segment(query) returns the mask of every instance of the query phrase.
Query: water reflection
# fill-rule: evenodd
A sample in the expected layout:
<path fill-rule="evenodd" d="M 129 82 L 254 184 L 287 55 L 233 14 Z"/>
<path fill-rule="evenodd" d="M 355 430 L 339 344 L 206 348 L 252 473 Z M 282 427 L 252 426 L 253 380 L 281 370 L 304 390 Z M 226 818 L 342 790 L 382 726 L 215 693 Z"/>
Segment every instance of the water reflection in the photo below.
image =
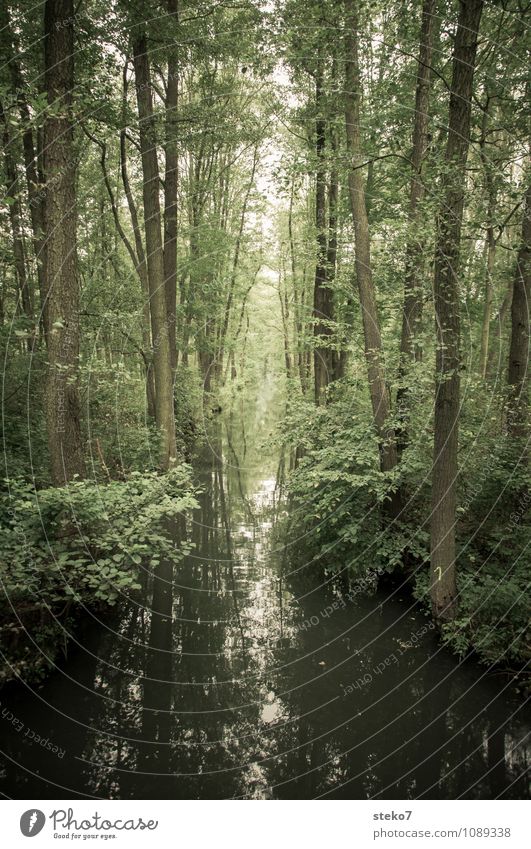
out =
<path fill-rule="evenodd" d="M 340 587 L 321 583 L 310 570 L 294 572 L 291 545 L 280 545 L 272 532 L 286 507 L 283 497 L 283 475 L 289 459 L 258 451 L 235 418 L 227 424 L 217 421 L 198 463 L 199 505 L 186 530 L 195 547 L 178 567 L 166 561 L 146 570 L 141 603 L 131 603 L 107 632 L 94 628 L 61 671 L 50 678 L 37 694 L 16 687 L 2 693 L 2 703 L 25 723 L 66 749 L 60 760 L 4 723 L 3 793 L 20 798 L 58 798 L 58 794 L 120 798 L 350 798 L 525 797 L 526 733 L 521 700 L 510 692 L 504 679 L 490 676 L 471 662 L 460 663 L 443 650 L 410 599 L 356 596 L 347 601 Z M 178 519 L 167 531 L 177 538 L 184 530 Z"/>

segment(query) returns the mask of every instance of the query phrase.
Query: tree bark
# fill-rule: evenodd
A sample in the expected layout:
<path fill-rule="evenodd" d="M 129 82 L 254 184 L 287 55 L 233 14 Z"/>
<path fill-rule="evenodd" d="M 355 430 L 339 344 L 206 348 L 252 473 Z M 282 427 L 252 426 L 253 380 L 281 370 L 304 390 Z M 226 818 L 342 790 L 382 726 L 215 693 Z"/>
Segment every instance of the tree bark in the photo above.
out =
<path fill-rule="evenodd" d="M 327 267 L 327 287 L 325 291 L 325 302 L 326 306 L 325 313 L 332 322 L 335 318 L 333 292 L 331 286 L 335 280 L 337 267 L 338 223 L 339 179 L 337 160 L 337 142 L 335 128 L 332 124 L 329 131 L 331 163 L 328 192 L 328 238 L 326 263 Z M 329 380 L 334 381 L 340 376 L 338 368 L 341 355 L 337 349 L 329 349 L 328 356 Z M 330 336 L 334 330 L 330 328 Z"/>
<path fill-rule="evenodd" d="M 100 161 L 104 183 L 110 203 L 116 232 L 121 239 L 130 257 L 137 274 L 140 283 L 142 298 L 142 318 L 141 322 L 142 340 L 142 346 L 140 350 L 143 362 L 146 381 L 146 394 L 147 414 L 149 418 L 155 419 L 155 394 L 152 364 L 152 353 L 150 325 L 149 294 L 146 261 L 138 223 L 137 214 L 128 181 L 125 149 L 125 128 L 121 129 L 120 138 L 122 176 L 128 203 L 134 232 L 136 249 L 132 244 L 121 223 L 117 204 L 112 186 L 108 175 L 106 163 L 106 144 L 95 137 L 84 127 L 85 134 L 101 149 Z M 100 217 L 103 222 L 103 209 Z M 105 250 L 102 245 L 104 257 Z M 123 112 L 125 118 L 125 108 Z M 104 260 L 102 256 L 102 265 Z"/>
<path fill-rule="evenodd" d="M 390 410 L 390 397 L 384 374 L 383 353 L 378 312 L 372 275 L 369 228 L 365 202 L 365 191 L 361 165 L 363 161 L 360 131 L 360 111 L 361 89 L 358 54 L 358 26 L 355 0 L 345 0 L 346 17 L 346 75 L 345 110 L 347 146 L 351 165 L 348 177 L 349 193 L 355 236 L 355 256 L 356 274 L 364 333 L 365 356 L 367 364 L 369 388 L 375 426 L 379 440 L 380 465 L 382 471 L 391 471 L 398 464 L 394 430 L 387 424 Z M 393 498 L 392 512 L 399 510 L 398 498 Z"/>
<path fill-rule="evenodd" d="M 508 431 L 512 437 L 526 437 L 529 431 L 529 400 L 528 396 L 529 378 L 529 349 L 531 278 L 531 185 L 527 188 L 522 227 L 522 241 L 517 259 L 511 307 L 511 330 L 508 371 L 508 382 L 511 392 L 508 415 Z"/>
<path fill-rule="evenodd" d="M 306 326 L 305 317 L 303 313 L 303 292 L 298 293 L 297 269 L 293 223 L 293 214 L 295 190 L 295 174 L 293 174 L 291 183 L 290 200 L 288 212 L 288 235 L 290 251 L 290 272 L 294 305 L 293 316 L 294 332 L 296 348 L 294 355 L 296 362 L 302 394 L 304 395 L 306 390 L 305 345 Z"/>
<path fill-rule="evenodd" d="M 76 238 L 77 222 L 75 190 L 76 165 L 73 134 L 72 99 L 74 80 L 74 0 L 47 0 L 44 13 L 45 54 L 45 83 L 48 107 L 44 125 L 44 170 L 47 187 L 45 201 L 45 253 L 48 367 L 45 398 L 45 410 L 52 481 L 56 485 L 64 484 L 75 476 L 84 476 L 85 468 L 82 445 L 78 383 L 79 355 L 79 291 Z"/>
<path fill-rule="evenodd" d="M 397 443 L 400 454 L 408 443 L 407 431 L 410 405 L 406 378 L 410 361 L 421 358 L 421 350 L 416 336 L 419 330 L 422 311 L 422 295 L 421 274 L 423 245 L 417 234 L 419 215 L 419 206 L 424 196 L 424 184 L 421 173 L 428 142 L 430 87 L 430 73 L 436 0 L 424 0 L 419 41 L 419 54 L 416 87 L 414 120 L 412 137 L 411 174 L 408 215 L 408 238 L 406 252 L 404 294 L 400 348 L 400 370 L 399 377 L 401 384 L 397 393 L 397 402 L 400 418 L 400 426 L 397 433 Z"/>
<path fill-rule="evenodd" d="M 512 301 L 514 281 L 510 275 L 507 280 L 507 287 L 500 306 L 493 320 L 496 328 L 497 346 L 490 345 L 488 351 L 486 373 L 491 374 L 495 358 L 496 351 L 501 352 L 503 345 L 503 339 L 504 329 Z"/>
<path fill-rule="evenodd" d="M 177 201 L 178 179 L 177 120 L 178 96 L 178 62 L 175 48 L 171 44 L 168 56 L 168 69 L 165 110 L 166 124 L 165 156 L 164 207 L 164 246 L 163 250 L 164 268 L 164 280 L 172 374 L 175 374 L 177 363 L 176 328 L 177 294 Z M 178 16 L 178 0 L 167 0 L 168 13 L 177 20 Z"/>
<path fill-rule="evenodd" d="M 484 302 L 481 332 L 479 370 L 481 377 L 485 379 L 487 372 L 491 314 L 493 295 L 493 276 L 496 254 L 496 239 L 494 233 L 494 220 L 496 200 L 496 190 L 493 179 L 492 166 L 485 153 L 485 148 L 489 115 L 488 111 L 489 99 L 487 94 L 487 100 L 483 115 L 482 129 L 480 143 L 480 156 L 484 173 L 487 195 L 487 223 L 486 252 L 487 256 L 485 274 Z"/>
<path fill-rule="evenodd" d="M 318 405 L 326 402 L 326 388 L 331 378 L 332 370 L 330 360 L 332 350 L 327 341 L 331 334 L 329 308 L 329 292 L 327 288 L 327 231 L 326 208 L 326 124 L 324 111 L 323 70 L 323 57 L 319 54 L 316 76 L 315 106 L 316 110 L 315 129 L 316 174 L 315 187 L 316 263 L 314 285 L 314 376 L 315 400 Z"/>
<path fill-rule="evenodd" d="M 257 145 L 253 153 L 253 159 L 250 177 L 246 190 L 242 206 L 233 257 L 231 274 L 226 302 L 224 310 L 222 323 L 220 329 L 220 336 L 218 350 L 216 357 L 216 371 L 219 375 L 223 375 L 223 364 L 226 342 L 233 303 L 239 265 L 239 261 L 249 201 L 254 184 L 259 150 Z M 228 195 L 228 189 L 225 194 Z"/>
<path fill-rule="evenodd" d="M 159 190 L 159 174 L 156 141 L 156 129 L 153 111 L 150 71 L 145 32 L 141 30 L 133 39 L 133 49 L 138 111 L 143 183 L 144 220 L 151 321 L 155 391 L 156 422 L 161 434 L 161 467 L 166 470 L 176 459 L 176 444 L 173 399 L 173 382 L 171 353 L 165 290 L 165 283 Z"/>
<path fill-rule="evenodd" d="M 18 57 L 18 44 L 13 32 L 7 5 L 4 5 L 0 18 L 1 37 L 3 61 L 9 65 L 12 94 L 17 103 L 22 126 L 22 140 L 24 163 L 33 240 L 33 246 L 36 263 L 38 284 L 42 315 L 42 326 L 46 333 L 45 313 L 46 305 L 43 241 L 44 237 L 45 194 L 43 184 L 38 175 L 36 152 L 29 108 L 24 95 L 25 86 Z"/>
<path fill-rule="evenodd" d="M 293 377 L 293 371 L 289 327 L 290 329 L 289 316 L 289 301 L 287 287 L 287 280 L 284 255 L 281 258 L 281 266 L 279 274 L 279 279 L 278 292 L 280 304 L 284 347 L 284 355 L 286 375 L 289 380 Z"/>
<path fill-rule="evenodd" d="M 447 143 L 438 224 L 434 274 L 434 292 L 437 342 L 435 379 L 436 383 L 432 493 L 430 591 L 433 615 L 438 621 L 454 618 L 457 607 L 456 572 L 455 560 L 456 486 L 458 471 L 458 440 L 460 389 L 460 319 L 458 271 L 467 159 L 469 140 L 474 71 L 479 26 L 483 4 L 482 0 L 461 0 L 457 31 L 454 46 Z"/>
<path fill-rule="evenodd" d="M 120 132 L 120 170 L 134 236 L 137 263 L 136 268 L 140 282 L 142 297 L 142 333 L 143 347 L 146 353 L 145 365 L 147 414 L 150 419 L 156 419 L 155 390 L 152 341 L 151 336 L 151 318 L 148 274 L 143 241 L 138 216 L 137 208 L 130 185 L 127 160 L 127 127 L 126 123 L 127 109 L 127 95 L 128 87 L 127 72 L 128 62 L 126 60 L 123 71 L 122 116 L 122 124 Z"/>
<path fill-rule="evenodd" d="M 496 250 L 496 244 L 493 227 L 489 224 L 487 230 L 487 257 L 485 273 L 484 299 L 481 332 L 479 372 L 482 378 L 486 379 L 488 361 L 490 332 L 490 326 L 493 295 L 493 273 L 495 264 Z"/>
<path fill-rule="evenodd" d="M 34 322 L 33 297 L 27 271 L 23 236 L 21 198 L 19 180 L 12 142 L 9 131 L 9 118 L 4 112 L 2 104 L 0 104 L 0 118 L 4 123 L 3 136 L 4 160 L 6 187 L 6 196 L 9 200 L 9 213 L 12 235 L 14 264 L 20 296 L 22 310 L 32 327 Z"/>

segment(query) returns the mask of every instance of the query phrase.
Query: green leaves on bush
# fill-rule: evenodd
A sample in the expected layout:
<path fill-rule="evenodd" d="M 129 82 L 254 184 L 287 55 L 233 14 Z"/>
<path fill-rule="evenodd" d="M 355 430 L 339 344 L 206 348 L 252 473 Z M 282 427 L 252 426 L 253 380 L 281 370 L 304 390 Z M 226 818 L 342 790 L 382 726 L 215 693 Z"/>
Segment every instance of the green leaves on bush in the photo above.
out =
<path fill-rule="evenodd" d="M 182 538 L 175 541 L 171 526 L 177 517 L 196 505 L 189 466 L 181 465 L 165 475 L 154 473 L 133 473 L 127 481 L 113 481 L 103 485 L 88 481 L 73 481 L 67 487 L 37 490 L 30 484 L 20 480 L 5 481 L 5 490 L 0 499 L 0 577 L 7 604 L 3 605 L 0 631 L 13 655 L 20 634 L 31 625 L 33 639 L 48 638 L 50 623 L 76 603 L 91 606 L 103 604 L 113 606 L 121 599 L 140 588 L 139 577 L 142 563 L 149 571 L 152 554 L 178 562 L 190 548 Z M 0 675 L 10 677 L 9 669 L 5 668 Z"/>

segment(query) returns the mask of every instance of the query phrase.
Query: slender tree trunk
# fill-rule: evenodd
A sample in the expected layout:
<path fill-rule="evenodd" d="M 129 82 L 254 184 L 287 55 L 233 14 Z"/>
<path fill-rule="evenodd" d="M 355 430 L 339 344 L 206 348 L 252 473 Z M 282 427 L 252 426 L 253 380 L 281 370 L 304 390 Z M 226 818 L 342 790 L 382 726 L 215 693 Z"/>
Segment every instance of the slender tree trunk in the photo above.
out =
<path fill-rule="evenodd" d="M 291 352 L 289 326 L 289 302 L 287 290 L 287 283 L 284 257 L 282 256 L 281 261 L 282 265 L 279 275 L 279 286 L 278 291 L 280 304 L 284 346 L 284 354 L 286 373 L 287 378 L 291 379 L 293 375 L 293 370 Z"/>
<path fill-rule="evenodd" d="M 295 354 L 296 358 L 297 370 L 303 395 L 306 390 L 306 372 L 304 358 L 304 353 L 305 322 L 303 312 L 303 294 L 301 291 L 299 299 L 295 245 L 293 226 L 293 214 L 295 190 L 295 175 L 293 175 L 291 185 L 290 200 L 288 212 L 288 234 L 290 250 L 290 258 L 291 280 L 293 295 L 294 309 L 293 313 L 294 329 L 296 350 Z"/>
<path fill-rule="evenodd" d="M 487 101 L 483 115 L 482 130 L 480 144 L 480 155 L 484 173 L 487 195 L 487 225 L 486 248 L 487 257 L 485 273 L 484 304 L 481 330 L 479 372 L 484 380 L 487 372 L 491 314 L 493 295 L 493 276 L 496 254 L 496 241 L 494 233 L 494 220 L 496 200 L 496 192 L 492 172 L 492 166 L 485 153 L 485 148 L 489 115 L 488 111 L 489 99 L 487 94 Z"/>
<path fill-rule="evenodd" d="M 106 164 L 106 144 L 98 140 L 85 129 L 86 134 L 101 148 L 101 155 L 100 160 L 104 182 L 111 206 L 116 232 L 121 239 L 130 257 L 139 278 L 143 300 L 142 309 L 142 346 L 141 353 L 143 361 L 146 381 L 146 397 L 148 417 L 155 419 L 155 395 L 152 364 L 152 355 L 150 325 L 149 298 L 147 271 L 144 252 L 134 205 L 128 183 L 125 152 L 121 153 L 121 159 L 123 180 L 131 213 L 136 245 L 136 251 L 131 243 L 121 223 L 114 193 L 108 174 Z M 105 264 L 106 251 L 102 242 L 102 250 L 101 267 Z M 125 146 L 125 130 L 122 129 L 120 144 Z M 100 218 L 103 222 L 103 206 Z"/>
<path fill-rule="evenodd" d="M 496 253 L 496 244 L 493 227 L 490 224 L 487 229 L 487 259 L 485 273 L 484 301 L 481 331 L 480 354 L 479 371 L 482 378 L 485 379 L 487 372 L 490 332 L 490 326 L 493 295 L 493 275 Z"/>
<path fill-rule="evenodd" d="M 314 288 L 314 374 L 315 400 L 318 405 L 325 402 L 327 386 L 330 380 L 331 370 L 329 364 L 331 349 L 326 343 L 331 331 L 328 323 L 329 317 L 327 313 L 328 305 L 327 274 L 327 232 L 326 209 L 326 160 L 325 143 L 326 125 L 324 111 L 323 72 L 323 60 L 320 54 L 318 61 L 315 101 L 316 110 L 315 133 L 316 171 L 315 192 L 316 261 Z"/>
<path fill-rule="evenodd" d="M 508 382 L 511 392 L 510 405 L 508 415 L 508 430 L 510 435 L 516 437 L 526 437 L 529 431 L 529 348 L 531 281 L 531 185 L 527 188 L 522 227 L 522 241 L 517 259 L 511 307 L 511 332 L 508 371 Z"/>
<path fill-rule="evenodd" d="M 173 400 L 173 378 L 166 302 L 159 192 L 159 176 L 156 141 L 156 130 L 153 111 L 150 72 L 146 37 L 143 31 L 133 41 L 134 65 L 138 108 L 143 184 L 144 219 L 149 289 L 155 387 L 156 421 L 161 433 L 161 467 L 166 470 L 176 459 L 176 445 Z"/>
<path fill-rule="evenodd" d="M 355 253 L 356 273 L 362 317 L 369 387 L 375 427 L 379 438 L 380 464 L 382 471 L 391 471 L 398 464 L 394 430 L 387 424 L 390 410 L 390 397 L 384 374 L 383 353 L 378 312 L 372 275 L 369 228 L 365 203 L 365 190 L 361 164 L 363 160 L 361 147 L 360 126 L 360 111 L 361 89 L 358 54 L 358 26 L 355 0 L 345 0 L 346 16 L 346 78 L 345 111 L 347 147 L 351 164 L 348 179 L 350 200 L 355 236 Z M 399 510 L 398 499 L 394 499 L 391 509 L 394 513 Z"/>
<path fill-rule="evenodd" d="M 248 203 L 254 184 L 257 162 L 258 164 L 258 147 L 255 147 L 253 155 L 253 161 L 249 180 L 243 201 L 233 257 L 231 274 L 220 333 L 220 342 L 217 357 L 216 370 L 220 376 L 223 372 L 223 365 L 225 346 L 233 303 L 242 242 L 246 219 Z M 228 186 L 225 190 L 225 195 L 228 196 Z"/>
<path fill-rule="evenodd" d="M 33 246 L 36 263 L 38 285 L 41 304 L 43 328 L 46 332 L 44 313 L 46 300 L 43 244 L 44 234 L 44 211 L 45 196 L 43 184 L 38 175 L 33 132 L 28 104 L 24 96 L 25 86 L 18 58 L 18 44 L 12 30 L 7 3 L 0 14 L 0 37 L 2 48 L 2 61 L 9 65 L 12 94 L 17 103 L 22 127 L 22 140 L 24 163 L 33 240 Z"/>
<path fill-rule="evenodd" d="M 457 602 L 455 555 L 456 494 L 460 385 L 460 318 L 458 281 L 460 244 L 464 202 L 464 189 L 470 129 L 471 103 L 479 24 L 483 5 L 482 0 L 461 0 L 457 31 L 454 46 L 452 79 L 449 110 L 448 133 L 435 257 L 434 286 L 437 349 L 436 354 L 436 382 L 432 494 L 430 590 L 433 614 L 438 621 L 455 617 Z"/>
<path fill-rule="evenodd" d="M 410 401 L 408 395 L 406 376 L 410 362 L 421 357 L 421 349 L 417 338 L 422 312 L 422 288 L 421 277 L 423 244 L 417 233 L 419 220 L 419 206 L 424 196 L 424 184 L 421 173 L 428 142 L 430 87 L 430 73 L 436 0 L 424 0 L 419 41 L 419 55 L 416 86 L 414 121 L 412 138 L 411 175 L 408 216 L 408 225 L 409 229 L 406 253 L 404 295 L 400 349 L 400 380 L 403 385 L 399 387 L 397 395 L 397 404 L 400 416 L 400 425 L 397 435 L 397 443 L 400 454 L 408 442 L 407 432 Z"/>
<path fill-rule="evenodd" d="M 176 328 L 177 293 L 177 207 L 178 171 L 177 126 L 178 88 L 178 64 L 176 51 L 172 45 L 168 53 L 168 72 L 165 109 L 166 113 L 165 166 L 164 201 L 164 274 L 166 305 L 168 320 L 168 331 L 172 371 L 174 375 L 177 363 Z M 167 0 L 168 13 L 178 21 L 178 0 Z"/>
<path fill-rule="evenodd" d="M 334 320 L 335 316 L 333 296 L 331 286 L 335 280 L 337 264 L 337 239 L 338 217 L 339 185 L 339 179 L 337 161 L 337 143 L 335 127 L 331 125 L 329 134 L 331 163 L 328 193 L 328 238 L 326 263 L 327 267 L 327 287 L 325 291 L 326 313 L 330 320 Z M 332 349 L 328 350 L 328 365 L 330 372 L 330 381 L 336 380 L 340 376 L 338 371 L 339 357 L 339 351 Z M 329 334 L 333 333 L 332 327 Z M 336 74 L 332 75 L 335 79 Z"/>
<path fill-rule="evenodd" d="M 77 218 L 75 192 L 76 165 L 73 135 L 72 96 L 74 81 L 74 0 L 47 0 L 44 13 L 45 47 L 45 82 L 48 106 L 44 127 L 44 168 L 47 186 L 45 206 L 45 229 L 48 369 L 45 397 L 45 407 L 52 480 L 55 485 L 61 485 L 77 476 L 84 476 L 85 468 L 82 445 L 78 383 L 79 351 L 79 290 L 76 241 Z"/>
<path fill-rule="evenodd" d="M 494 319 L 494 324 L 496 328 L 497 342 L 497 346 L 490 345 L 488 351 L 486 372 L 490 375 L 494 363 L 496 350 L 501 353 L 503 342 L 503 333 L 512 301 L 514 281 L 510 275 L 507 282 L 508 284 L 502 302 Z"/>
<path fill-rule="evenodd" d="M 0 103 L 0 117 L 4 124 L 3 135 L 4 159 L 6 186 L 6 196 L 9 200 L 9 213 L 12 235 L 14 264 L 18 285 L 23 313 L 32 325 L 34 321 L 33 298 L 29 278 L 27 273 L 23 234 L 22 221 L 21 195 L 16 162 L 14 158 L 15 153 L 9 131 L 9 119 Z"/>
<path fill-rule="evenodd" d="M 134 236 L 136 261 L 135 266 L 140 282 L 142 298 L 142 323 L 141 327 L 143 348 L 146 354 L 145 367 L 147 415 L 151 419 L 156 419 L 155 384 L 153 362 L 153 354 L 151 334 L 151 318 L 148 273 L 145 253 L 136 205 L 130 185 L 127 162 L 126 116 L 127 112 L 127 61 L 123 70 L 122 119 L 122 125 L 120 133 L 120 170 Z"/>
<path fill-rule="evenodd" d="M 0 267 L 0 278 L 1 282 L 0 289 L 0 327 L 4 327 L 5 323 L 4 293 L 4 289 L 6 276 L 6 271 L 5 264 L 3 261 Z"/>

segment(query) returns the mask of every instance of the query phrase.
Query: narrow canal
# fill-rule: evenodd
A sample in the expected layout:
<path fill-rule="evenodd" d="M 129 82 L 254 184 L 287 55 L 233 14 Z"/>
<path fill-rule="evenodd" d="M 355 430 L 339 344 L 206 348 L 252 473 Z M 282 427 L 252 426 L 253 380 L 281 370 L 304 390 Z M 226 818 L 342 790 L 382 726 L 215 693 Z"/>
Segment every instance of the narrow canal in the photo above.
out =
<path fill-rule="evenodd" d="M 461 663 L 442 647 L 426 619 L 407 595 L 389 591 L 368 595 L 361 584 L 341 589 L 293 556 L 294 540 L 285 532 L 287 507 L 283 497 L 278 457 L 256 438 L 249 444 L 240 425 L 219 419 L 196 467 L 203 494 L 188 529 L 195 547 L 177 567 L 164 562 L 145 572 L 143 597 L 125 605 L 115 623 L 92 623 L 69 649 L 68 660 L 39 687 L 16 685 L 0 694 L 2 710 L 15 719 L 2 722 L 0 788 L 5 795 L 21 798 L 393 798 L 525 798 L 526 738 L 522 699 L 512 693 L 506 679 L 469 661 Z"/>

